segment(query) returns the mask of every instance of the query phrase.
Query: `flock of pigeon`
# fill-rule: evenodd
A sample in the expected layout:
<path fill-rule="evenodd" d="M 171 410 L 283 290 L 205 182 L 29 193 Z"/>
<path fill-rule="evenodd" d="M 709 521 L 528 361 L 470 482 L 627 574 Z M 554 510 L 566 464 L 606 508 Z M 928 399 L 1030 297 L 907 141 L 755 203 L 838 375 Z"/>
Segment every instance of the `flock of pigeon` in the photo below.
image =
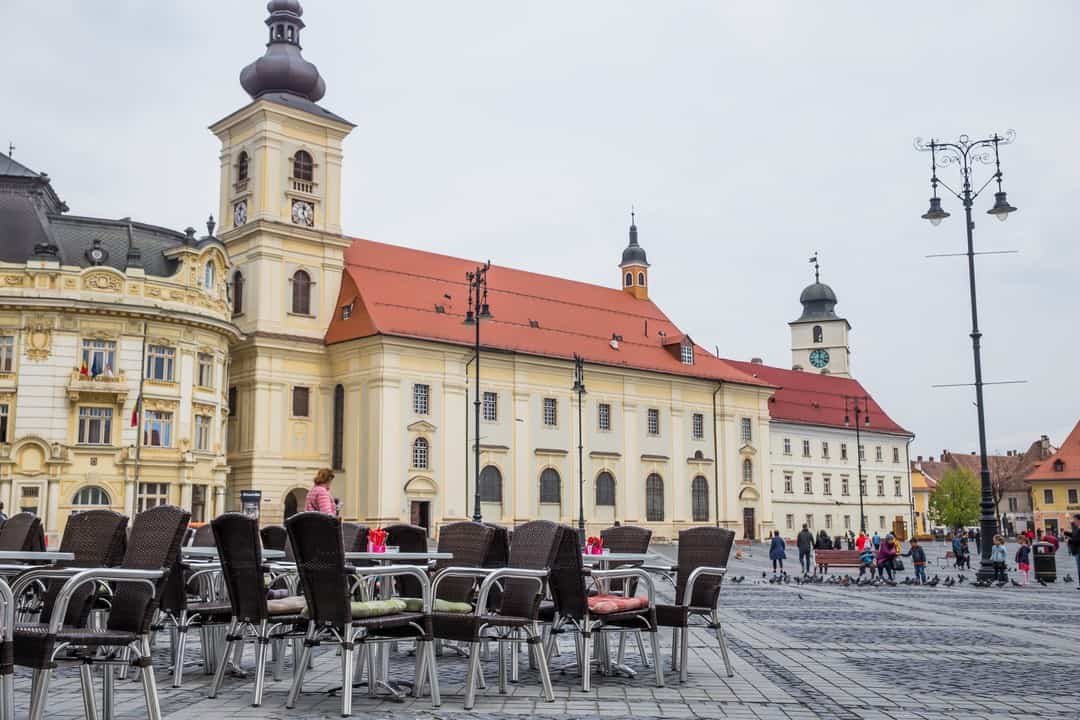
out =
<path fill-rule="evenodd" d="M 900 581 L 879 577 L 855 577 L 848 575 L 811 575 L 793 576 L 785 572 L 770 576 L 763 570 L 761 580 L 753 580 L 751 584 L 789 585 L 813 585 L 818 584 L 845 587 L 891 587 L 904 586 L 952 587 L 964 584 L 968 579 L 965 574 L 959 573 L 955 579 L 951 576 L 946 576 L 943 581 L 938 574 L 925 583 L 920 583 L 914 578 L 908 577 Z M 984 588 L 994 587 L 1002 588 L 1011 583 L 1011 587 L 1026 587 L 1015 580 L 993 582 L 976 579 L 969 584 L 973 587 Z M 729 582 L 740 584 L 746 580 L 746 576 L 732 577 Z M 1044 588 L 1050 585 L 1042 579 L 1037 577 L 1036 582 Z M 1064 575 L 1063 580 L 1066 584 L 1074 582 L 1071 575 Z"/>

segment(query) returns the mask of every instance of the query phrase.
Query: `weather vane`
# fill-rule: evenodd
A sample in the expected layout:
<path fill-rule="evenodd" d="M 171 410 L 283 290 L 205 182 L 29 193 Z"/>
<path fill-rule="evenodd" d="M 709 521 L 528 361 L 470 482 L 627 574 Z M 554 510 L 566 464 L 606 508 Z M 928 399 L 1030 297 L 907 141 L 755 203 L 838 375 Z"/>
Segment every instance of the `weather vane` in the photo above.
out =
<path fill-rule="evenodd" d="M 9 141 L 9 158 L 13 156 L 13 152 L 15 148 L 15 147 L 13 143 Z"/>
<path fill-rule="evenodd" d="M 815 283 L 818 283 L 820 280 L 820 273 L 818 256 L 818 252 L 816 250 L 810 258 L 808 262 L 814 266 L 815 278 Z"/>

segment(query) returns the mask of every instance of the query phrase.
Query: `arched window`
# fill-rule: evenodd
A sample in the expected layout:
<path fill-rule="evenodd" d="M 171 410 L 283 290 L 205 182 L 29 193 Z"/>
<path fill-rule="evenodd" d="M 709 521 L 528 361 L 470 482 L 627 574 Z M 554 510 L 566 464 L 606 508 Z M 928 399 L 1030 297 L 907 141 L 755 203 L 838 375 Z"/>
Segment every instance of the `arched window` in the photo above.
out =
<path fill-rule="evenodd" d="M 343 440 L 344 406 L 345 394 L 343 385 L 339 384 L 334 388 L 333 409 L 332 455 L 332 465 L 334 469 L 339 470 L 343 469 Z"/>
<path fill-rule="evenodd" d="M 212 291 L 215 285 L 215 274 L 216 276 L 214 265 L 212 261 L 207 261 L 204 267 L 204 272 L 203 285 L 205 290 Z"/>
<path fill-rule="evenodd" d="M 547 468 L 541 472 L 539 483 L 540 485 L 540 503 L 548 503 L 557 504 L 561 502 L 561 486 L 560 477 L 557 471 L 551 468 Z"/>
<path fill-rule="evenodd" d="M 424 438 L 420 437 L 415 439 L 412 448 L 412 464 L 415 469 L 427 469 L 429 458 L 429 442 Z"/>
<path fill-rule="evenodd" d="M 638 285 L 644 287 L 645 285 L 645 276 L 644 272 L 639 272 L 638 275 Z"/>
<path fill-rule="evenodd" d="M 292 277 L 292 312 L 296 314 L 309 315 L 310 311 L 311 280 L 309 274 L 303 270 L 297 270 Z"/>
<path fill-rule="evenodd" d="M 481 472 L 479 482 L 479 492 L 481 502 L 502 503 L 502 480 L 501 473 L 496 466 L 488 465 Z"/>
<path fill-rule="evenodd" d="M 232 298 L 233 314 L 237 315 L 242 314 L 243 310 L 244 277 L 238 269 L 233 275 L 232 292 Z"/>
<path fill-rule="evenodd" d="M 294 155 L 293 163 L 293 178 L 297 180 L 307 181 L 309 182 L 313 180 L 313 163 L 312 156 L 305 151 L 301 150 Z"/>
<path fill-rule="evenodd" d="M 662 478 L 657 473 L 652 473 L 647 477 L 646 484 L 646 520 L 652 522 L 664 521 L 664 487 Z"/>
<path fill-rule="evenodd" d="M 697 476 L 692 481 L 692 519 L 696 522 L 703 522 L 709 520 L 708 494 L 709 494 L 708 483 L 705 477 L 701 476 Z"/>
<path fill-rule="evenodd" d="M 71 503 L 76 506 L 111 506 L 110 496 L 106 490 L 97 486 L 87 486 L 80 489 L 74 496 Z"/>
<path fill-rule="evenodd" d="M 604 471 L 599 474 L 596 479 L 596 506 L 615 506 L 615 480 L 613 476 L 610 472 Z"/>
<path fill-rule="evenodd" d="M 630 271 L 625 274 L 625 286 L 629 287 L 633 285 L 633 275 Z"/>
<path fill-rule="evenodd" d="M 823 343 L 823 331 L 821 326 L 814 326 L 812 331 L 813 335 L 813 343 Z"/>
<path fill-rule="evenodd" d="M 751 460 L 748 458 L 743 460 L 743 482 L 747 484 L 753 484 L 753 465 Z"/>
<path fill-rule="evenodd" d="M 249 157 L 246 151 L 241 151 L 237 159 L 237 182 L 243 182 L 248 179 L 249 167 Z"/>

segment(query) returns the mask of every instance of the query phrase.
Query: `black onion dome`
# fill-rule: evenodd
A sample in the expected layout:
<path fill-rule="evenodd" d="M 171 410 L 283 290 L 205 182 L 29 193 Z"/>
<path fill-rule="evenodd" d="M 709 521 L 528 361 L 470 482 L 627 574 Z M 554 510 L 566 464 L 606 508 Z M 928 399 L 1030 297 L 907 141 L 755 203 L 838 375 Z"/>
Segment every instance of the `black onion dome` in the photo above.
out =
<path fill-rule="evenodd" d="M 629 265 L 643 265 L 648 266 L 647 258 L 645 250 L 638 243 L 638 230 L 636 224 L 632 223 L 629 230 L 629 245 L 623 250 L 620 266 Z"/>
<path fill-rule="evenodd" d="M 270 15 L 266 21 L 269 31 L 269 40 L 265 55 L 244 68 L 239 77 L 243 88 L 254 99 L 266 93 L 280 92 L 293 94 L 315 102 L 325 95 L 325 84 L 316 66 L 302 57 L 299 36 L 304 24 L 301 18 L 303 10 L 298 0 L 272 0 L 266 5 Z"/>
<path fill-rule="evenodd" d="M 798 321 L 807 321 L 837 319 L 834 308 L 838 301 L 835 293 L 830 286 L 820 282 L 815 282 L 804 289 L 800 296 L 800 302 L 803 306 L 803 312 Z"/>

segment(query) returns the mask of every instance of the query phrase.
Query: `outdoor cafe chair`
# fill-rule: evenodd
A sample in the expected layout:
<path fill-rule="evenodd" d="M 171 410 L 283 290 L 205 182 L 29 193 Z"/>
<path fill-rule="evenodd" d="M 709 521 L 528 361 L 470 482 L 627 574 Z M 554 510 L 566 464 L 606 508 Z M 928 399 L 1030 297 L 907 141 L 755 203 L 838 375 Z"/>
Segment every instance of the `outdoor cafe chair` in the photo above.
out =
<path fill-rule="evenodd" d="M 285 528 L 281 525 L 269 525 L 261 528 L 260 533 L 263 548 L 266 549 L 284 551 L 288 545 L 288 540 Z"/>
<path fill-rule="evenodd" d="M 220 571 L 217 563 L 206 564 L 202 567 L 188 563 L 178 556 L 162 590 L 157 621 L 152 625 L 155 632 L 168 629 L 171 635 L 172 665 L 173 676 L 172 687 L 177 688 L 182 687 L 187 640 L 191 630 L 198 629 L 201 633 L 201 645 L 204 667 L 209 674 L 216 666 L 211 631 L 215 626 L 222 627 L 228 622 L 231 609 L 228 602 L 216 599 L 214 586 Z"/>
<path fill-rule="evenodd" d="M 45 551 L 45 539 L 41 519 L 32 513 L 26 512 L 20 512 L 7 519 L 0 528 L 0 550 L 7 551 Z"/>
<path fill-rule="evenodd" d="M 176 506 L 162 505 L 136 515 L 123 561 L 117 568 L 44 568 L 27 572 L 14 583 L 12 590 L 16 594 L 29 583 L 39 579 L 68 578 L 57 594 L 47 623 L 16 624 L 13 635 L 14 665 L 33 668 L 33 678 L 29 716 L 31 720 L 41 720 L 45 714 L 50 679 L 59 659 L 79 661 L 84 705 L 87 717 L 97 717 L 91 665 L 104 664 L 104 689 L 105 717 L 112 717 L 113 685 L 112 666 L 122 662 L 128 649 L 133 655 L 132 664 L 140 668 L 148 718 L 160 720 L 161 714 L 150 651 L 150 628 L 163 585 L 175 561 L 190 515 Z M 64 624 L 71 603 L 82 586 L 111 582 L 116 586 L 108 619 L 104 627 L 72 627 Z M 60 650 L 70 651 L 62 658 L 57 657 Z"/>
<path fill-rule="evenodd" d="M 629 525 L 621 525 L 607 528 L 600 532 L 604 549 L 614 553 L 626 553 L 643 554 L 648 552 L 652 531 L 646 528 Z M 623 580 L 619 579 L 610 581 L 607 591 L 614 594 L 622 593 L 631 596 L 636 594 L 636 579 Z M 637 645 L 640 661 L 646 667 L 650 667 L 650 661 L 646 653 L 640 632 L 633 633 Z M 622 663 L 624 657 L 626 634 L 620 632 L 617 656 L 617 662 Z M 642 564 L 625 562 L 612 562 L 608 564 L 608 569 L 615 569 L 629 564 L 640 565 Z"/>

